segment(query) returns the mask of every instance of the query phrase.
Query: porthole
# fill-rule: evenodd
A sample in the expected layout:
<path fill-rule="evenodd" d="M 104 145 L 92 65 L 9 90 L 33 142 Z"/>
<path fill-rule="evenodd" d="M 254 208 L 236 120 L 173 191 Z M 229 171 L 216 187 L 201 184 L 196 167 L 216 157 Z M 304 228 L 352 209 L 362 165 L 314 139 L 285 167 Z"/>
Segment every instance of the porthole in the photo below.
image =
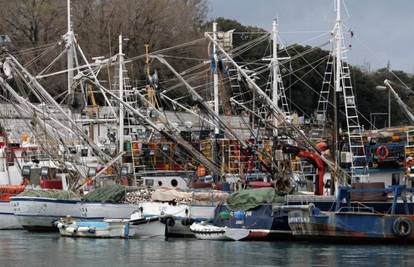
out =
<path fill-rule="evenodd" d="M 178 181 L 176 179 L 172 179 L 171 181 L 171 185 L 174 187 L 177 187 L 178 185 Z"/>

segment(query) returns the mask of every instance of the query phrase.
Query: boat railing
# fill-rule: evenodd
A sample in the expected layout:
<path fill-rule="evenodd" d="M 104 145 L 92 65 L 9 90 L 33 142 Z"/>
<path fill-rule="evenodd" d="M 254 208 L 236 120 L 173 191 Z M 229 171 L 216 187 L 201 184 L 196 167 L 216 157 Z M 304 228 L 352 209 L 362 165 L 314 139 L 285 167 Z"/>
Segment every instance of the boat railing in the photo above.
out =
<path fill-rule="evenodd" d="M 363 206 L 353 206 L 349 207 L 342 207 L 337 210 L 336 213 L 375 213 L 375 209 L 371 207 Z"/>

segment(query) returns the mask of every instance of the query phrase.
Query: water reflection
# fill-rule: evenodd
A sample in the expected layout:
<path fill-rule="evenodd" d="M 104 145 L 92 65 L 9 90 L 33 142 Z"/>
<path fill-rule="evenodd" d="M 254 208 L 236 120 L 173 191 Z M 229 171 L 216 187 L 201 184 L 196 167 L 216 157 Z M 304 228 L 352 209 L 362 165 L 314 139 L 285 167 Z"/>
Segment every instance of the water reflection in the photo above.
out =
<path fill-rule="evenodd" d="M 0 231 L 0 258 L 1 266 L 125 266 L 222 266 L 346 266 L 412 266 L 412 259 L 414 255 L 414 246 L 376 245 L 332 245 L 320 243 L 300 242 L 237 242 L 199 241 L 195 239 L 172 239 L 165 241 L 161 239 L 149 240 L 93 239 L 60 238 L 58 234 L 38 233 L 33 234 L 23 231 Z"/>

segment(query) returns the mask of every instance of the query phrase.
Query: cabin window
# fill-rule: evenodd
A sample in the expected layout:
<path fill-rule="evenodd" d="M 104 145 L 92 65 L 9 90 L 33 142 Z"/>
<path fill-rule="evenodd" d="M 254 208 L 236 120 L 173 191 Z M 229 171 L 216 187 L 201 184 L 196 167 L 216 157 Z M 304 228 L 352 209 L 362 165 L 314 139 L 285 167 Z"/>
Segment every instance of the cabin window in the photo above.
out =
<path fill-rule="evenodd" d="M 81 157 L 87 157 L 88 155 L 88 149 L 81 149 Z"/>
<path fill-rule="evenodd" d="M 177 187 L 178 185 L 178 181 L 176 179 L 172 179 L 171 181 L 171 185 L 174 187 Z"/>
<path fill-rule="evenodd" d="M 163 185 L 162 181 L 158 181 L 158 185 L 161 186 Z"/>
<path fill-rule="evenodd" d="M 9 151 L 6 153 L 7 161 L 8 166 L 14 166 L 15 154 Z"/>
<path fill-rule="evenodd" d="M 152 179 L 146 179 L 145 181 L 145 185 L 149 187 L 152 187 L 154 184 L 154 180 Z"/>

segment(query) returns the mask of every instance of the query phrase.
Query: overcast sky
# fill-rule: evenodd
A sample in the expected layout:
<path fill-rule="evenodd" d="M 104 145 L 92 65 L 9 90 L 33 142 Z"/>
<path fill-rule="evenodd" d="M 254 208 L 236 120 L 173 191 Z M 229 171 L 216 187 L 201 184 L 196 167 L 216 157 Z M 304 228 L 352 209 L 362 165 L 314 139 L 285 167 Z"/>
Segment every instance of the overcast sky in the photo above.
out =
<path fill-rule="evenodd" d="M 348 57 L 351 63 L 361 65 L 368 61 L 373 69 L 384 67 L 389 59 L 392 68 L 414 73 L 414 24 L 414 0 L 345 0 L 343 8 L 344 22 L 348 29 L 352 29 L 354 37 L 350 39 L 350 33 L 345 34 L 352 47 Z M 237 20 L 245 25 L 258 26 L 270 31 L 273 17 L 278 19 L 281 38 L 288 44 L 296 42 L 313 45 L 319 45 L 330 39 L 328 34 L 323 35 L 331 30 L 335 22 L 334 0 L 209 0 L 210 18 L 223 17 Z M 330 48 L 326 45 L 325 49 Z"/>

